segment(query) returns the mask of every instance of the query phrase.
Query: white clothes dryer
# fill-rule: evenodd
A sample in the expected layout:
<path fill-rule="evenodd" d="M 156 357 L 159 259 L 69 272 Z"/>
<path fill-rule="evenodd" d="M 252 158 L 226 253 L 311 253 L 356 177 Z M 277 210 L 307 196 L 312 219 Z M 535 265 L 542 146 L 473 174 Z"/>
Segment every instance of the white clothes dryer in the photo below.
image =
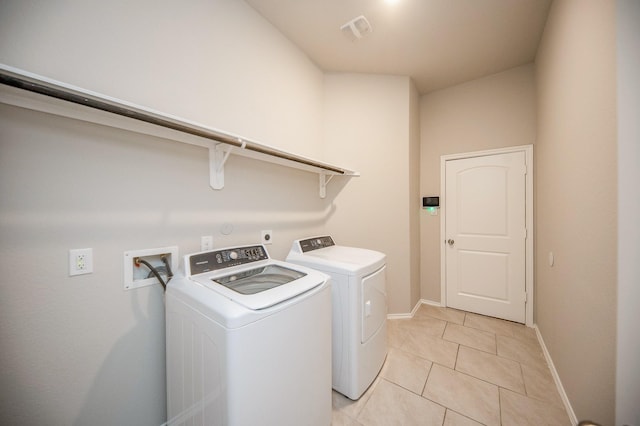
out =
<path fill-rule="evenodd" d="M 353 400 L 358 400 L 376 378 L 382 367 L 387 353 L 387 339 L 386 324 L 387 308 L 386 285 L 386 254 L 371 250 L 336 245 L 330 236 L 319 236 L 295 241 L 286 259 L 287 262 L 308 267 L 329 274 L 332 284 L 332 388 Z"/>
<path fill-rule="evenodd" d="M 331 310 L 330 279 L 327 275 L 308 268 L 270 259 L 264 246 L 256 245 L 202 252 L 184 256 L 184 275 L 175 277 L 168 285 L 166 295 L 167 413 L 169 425 L 194 424 L 241 426 L 250 425 L 329 425 L 331 421 Z"/>

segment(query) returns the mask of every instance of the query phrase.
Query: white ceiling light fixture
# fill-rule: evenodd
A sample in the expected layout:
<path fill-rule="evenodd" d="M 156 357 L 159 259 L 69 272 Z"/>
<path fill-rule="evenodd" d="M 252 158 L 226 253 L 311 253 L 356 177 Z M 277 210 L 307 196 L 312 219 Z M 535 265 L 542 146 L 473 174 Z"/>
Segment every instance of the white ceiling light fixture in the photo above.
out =
<path fill-rule="evenodd" d="M 343 24 L 340 28 L 343 34 L 345 34 L 350 40 L 354 41 L 362 38 L 368 34 L 372 32 L 372 28 L 367 18 L 361 15 Z"/>

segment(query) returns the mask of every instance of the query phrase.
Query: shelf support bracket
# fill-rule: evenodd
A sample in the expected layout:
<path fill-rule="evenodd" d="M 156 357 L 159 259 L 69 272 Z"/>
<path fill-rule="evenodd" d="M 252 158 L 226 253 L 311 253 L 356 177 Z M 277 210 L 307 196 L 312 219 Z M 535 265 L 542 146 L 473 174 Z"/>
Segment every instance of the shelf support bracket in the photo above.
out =
<path fill-rule="evenodd" d="M 213 189 L 220 190 L 224 188 L 224 166 L 235 146 L 222 143 L 218 144 L 213 144 L 209 145 L 209 156 L 210 178 L 210 185 Z M 238 139 L 240 149 L 244 149 L 246 145 L 246 141 Z"/>
<path fill-rule="evenodd" d="M 321 172 L 320 174 L 319 172 L 319 194 L 320 198 L 324 199 L 326 196 L 326 187 L 327 185 L 334 176 L 335 175 L 328 175 L 325 173 Z"/>
<path fill-rule="evenodd" d="M 224 188 L 224 166 L 233 148 L 233 146 L 221 144 L 211 144 L 209 147 L 209 158 L 210 180 L 210 185 L 213 189 L 220 190 Z"/>

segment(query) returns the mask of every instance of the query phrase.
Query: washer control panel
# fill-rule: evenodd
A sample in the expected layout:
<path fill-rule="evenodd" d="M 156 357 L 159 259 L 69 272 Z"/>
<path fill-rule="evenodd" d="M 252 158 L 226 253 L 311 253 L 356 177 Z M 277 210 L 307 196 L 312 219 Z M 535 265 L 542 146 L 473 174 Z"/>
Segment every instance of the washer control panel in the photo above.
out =
<path fill-rule="evenodd" d="M 331 236 L 322 236 L 318 237 L 315 237 L 299 241 L 300 247 L 303 253 L 318 249 L 328 247 L 336 245 L 335 244 Z"/>
<path fill-rule="evenodd" d="M 188 256 L 188 263 L 190 267 L 190 274 L 194 275 L 258 261 L 270 258 L 262 245 L 255 246 L 248 246 L 244 247 L 230 248 L 195 254 Z"/>

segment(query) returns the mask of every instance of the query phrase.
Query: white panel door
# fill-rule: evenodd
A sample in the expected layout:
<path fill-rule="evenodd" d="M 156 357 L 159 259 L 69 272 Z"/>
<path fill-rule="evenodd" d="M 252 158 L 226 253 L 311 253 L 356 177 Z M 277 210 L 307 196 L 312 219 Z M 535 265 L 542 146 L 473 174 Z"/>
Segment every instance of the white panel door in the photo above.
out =
<path fill-rule="evenodd" d="M 525 220 L 526 194 L 525 178 L 526 172 L 525 152 L 512 152 L 446 161 L 445 166 L 445 241 L 446 305 L 463 310 L 524 323 L 525 319 L 526 224 Z"/>

